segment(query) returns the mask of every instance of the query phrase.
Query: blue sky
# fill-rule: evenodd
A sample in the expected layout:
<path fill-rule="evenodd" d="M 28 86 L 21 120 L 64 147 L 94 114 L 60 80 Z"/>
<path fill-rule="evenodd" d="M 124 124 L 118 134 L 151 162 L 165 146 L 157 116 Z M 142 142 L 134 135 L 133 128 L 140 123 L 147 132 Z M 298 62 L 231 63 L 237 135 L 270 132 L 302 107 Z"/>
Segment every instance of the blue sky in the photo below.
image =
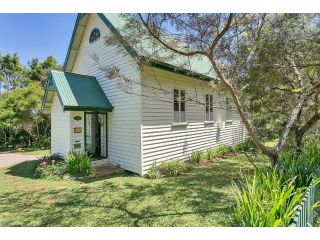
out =
<path fill-rule="evenodd" d="M 0 14 L 0 52 L 3 56 L 7 53 L 18 53 L 22 64 L 26 65 L 33 57 L 37 57 L 41 60 L 43 60 L 48 56 L 54 56 L 61 65 L 65 58 L 72 33 L 77 14 L 73 13 L 71 14 Z"/>

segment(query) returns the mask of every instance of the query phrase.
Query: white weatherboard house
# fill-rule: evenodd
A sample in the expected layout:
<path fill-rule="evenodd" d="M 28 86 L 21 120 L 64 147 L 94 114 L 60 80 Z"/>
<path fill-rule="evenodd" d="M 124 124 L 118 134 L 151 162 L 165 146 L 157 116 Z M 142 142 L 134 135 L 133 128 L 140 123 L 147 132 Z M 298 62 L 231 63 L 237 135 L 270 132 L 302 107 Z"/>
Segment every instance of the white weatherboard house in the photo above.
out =
<path fill-rule="evenodd" d="M 153 164 L 172 159 L 184 159 L 194 151 L 203 150 L 216 147 L 222 144 L 232 145 L 243 140 L 246 136 L 245 130 L 237 114 L 228 110 L 228 98 L 215 93 L 209 83 L 212 78 L 212 74 L 208 74 L 211 65 L 203 60 L 191 59 L 187 68 L 182 66 L 178 59 L 162 62 L 156 59 L 143 63 L 139 67 L 134 59 L 148 54 L 147 48 L 142 52 L 126 46 L 128 54 L 121 54 L 115 45 L 106 45 L 103 37 L 113 34 L 119 35 L 119 31 L 122 21 L 118 14 L 78 14 L 72 37 L 64 66 L 63 72 L 51 71 L 42 105 L 42 111 L 51 114 L 51 152 L 65 154 L 71 150 L 79 150 L 91 152 L 94 158 L 107 159 L 125 169 L 140 174 L 145 174 Z M 145 83 L 134 85 L 136 94 L 128 94 L 120 88 L 116 81 L 107 79 L 105 72 L 101 69 L 101 65 L 111 65 L 118 66 L 124 76 Z M 152 87 L 160 84 L 169 94 Z M 205 104 L 201 104 L 187 100 L 196 98 Z M 94 53 L 99 59 L 99 64 L 91 57 Z"/>

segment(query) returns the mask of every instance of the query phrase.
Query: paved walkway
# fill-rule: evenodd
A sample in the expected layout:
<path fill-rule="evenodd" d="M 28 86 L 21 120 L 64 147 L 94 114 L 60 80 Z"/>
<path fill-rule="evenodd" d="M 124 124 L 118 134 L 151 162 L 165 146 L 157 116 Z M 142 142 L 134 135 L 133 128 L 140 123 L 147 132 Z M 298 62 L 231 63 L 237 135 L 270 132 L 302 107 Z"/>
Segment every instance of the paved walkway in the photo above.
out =
<path fill-rule="evenodd" d="M 0 168 L 7 167 L 26 161 L 34 160 L 38 158 L 36 157 L 40 157 L 40 155 L 23 155 L 14 153 L 4 152 L 0 152 Z"/>

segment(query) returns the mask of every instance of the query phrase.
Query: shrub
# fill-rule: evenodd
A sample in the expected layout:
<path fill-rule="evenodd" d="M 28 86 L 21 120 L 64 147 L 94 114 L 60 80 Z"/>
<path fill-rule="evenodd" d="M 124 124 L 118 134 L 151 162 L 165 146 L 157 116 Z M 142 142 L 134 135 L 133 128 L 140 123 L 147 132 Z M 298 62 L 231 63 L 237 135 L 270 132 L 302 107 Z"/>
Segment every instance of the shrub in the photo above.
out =
<path fill-rule="evenodd" d="M 161 175 L 158 167 L 154 164 L 149 170 L 147 174 L 146 175 L 147 178 L 152 179 L 156 179 L 161 177 Z"/>
<path fill-rule="evenodd" d="M 207 159 L 210 160 L 211 160 L 218 157 L 222 157 L 226 154 L 230 152 L 231 152 L 231 148 L 225 145 L 220 145 L 220 146 L 214 149 L 209 149 L 206 154 Z"/>
<path fill-rule="evenodd" d="M 36 149 L 38 149 L 49 148 L 51 143 L 49 138 L 46 138 L 39 140 L 33 143 L 31 147 L 31 148 Z"/>
<path fill-rule="evenodd" d="M 231 148 L 223 144 L 221 145 L 217 148 L 216 147 L 214 157 L 223 157 L 223 156 L 231 151 Z"/>
<path fill-rule="evenodd" d="M 61 178 L 65 175 L 67 170 L 67 166 L 66 163 L 63 162 L 59 162 L 54 164 L 44 166 L 40 164 L 35 170 L 34 175 L 39 178 L 53 179 L 57 179 Z"/>
<path fill-rule="evenodd" d="M 248 139 L 243 142 L 236 144 L 232 146 L 232 151 L 236 153 L 246 152 L 252 149 L 253 147 L 254 149 L 254 145 L 253 142 L 249 139 Z"/>
<path fill-rule="evenodd" d="M 86 152 L 75 151 L 71 151 L 67 154 L 66 159 L 68 166 L 68 172 L 72 174 L 88 175 L 92 172 L 90 168 L 91 162 L 91 156 L 86 153 Z"/>
<path fill-rule="evenodd" d="M 282 181 L 286 181 L 286 180 L 296 176 L 295 183 L 296 187 L 308 186 L 311 180 L 313 175 L 320 176 L 320 144 L 316 142 L 310 142 L 305 145 L 302 153 L 298 156 L 291 150 L 281 153 L 279 157 L 279 164 L 278 168 L 280 169 Z"/>
<path fill-rule="evenodd" d="M 262 171 L 256 170 L 254 175 L 244 174 L 241 176 L 240 183 L 240 187 L 233 182 L 233 188 L 235 192 L 236 200 L 236 206 L 234 209 L 234 215 L 236 220 L 241 226 L 262 227 L 288 226 L 294 216 L 299 205 L 303 198 L 303 189 L 301 188 L 296 189 L 294 185 L 295 178 L 290 179 L 282 183 L 279 173 L 276 169 L 269 167 Z"/>
<path fill-rule="evenodd" d="M 38 157 L 39 163 L 43 163 L 44 162 L 48 164 L 48 165 L 50 164 L 54 164 L 60 162 L 65 162 L 65 159 L 60 154 L 56 153 L 54 154 L 52 154 L 48 156 L 44 156 Z"/>
<path fill-rule="evenodd" d="M 63 176 L 66 172 L 67 168 L 66 163 L 63 157 L 59 154 L 51 154 L 53 155 L 46 156 L 42 156 L 38 158 L 39 161 L 37 165 L 34 170 L 34 176 L 40 178 L 54 178 L 52 179 L 62 178 Z"/>
<path fill-rule="evenodd" d="M 207 160 L 211 161 L 215 156 L 215 149 L 211 149 L 207 150 L 206 156 L 207 158 Z"/>
<path fill-rule="evenodd" d="M 196 165 L 200 164 L 201 161 L 204 160 L 204 155 L 202 151 L 194 151 L 196 152 L 192 152 L 192 154 L 188 156 L 187 161 L 188 163 Z"/>
<path fill-rule="evenodd" d="M 165 176 L 170 177 L 181 175 L 181 174 L 186 172 L 191 169 L 190 168 L 187 164 L 179 160 L 173 160 L 175 161 L 170 161 L 162 162 L 158 167 L 160 174 Z"/>
<path fill-rule="evenodd" d="M 179 160 L 175 160 L 173 161 L 169 161 L 163 162 L 158 165 L 153 165 L 150 169 L 146 175 L 147 178 L 154 179 L 162 177 L 171 177 L 178 176 L 191 170 L 192 166 L 191 165 L 186 163 Z"/>

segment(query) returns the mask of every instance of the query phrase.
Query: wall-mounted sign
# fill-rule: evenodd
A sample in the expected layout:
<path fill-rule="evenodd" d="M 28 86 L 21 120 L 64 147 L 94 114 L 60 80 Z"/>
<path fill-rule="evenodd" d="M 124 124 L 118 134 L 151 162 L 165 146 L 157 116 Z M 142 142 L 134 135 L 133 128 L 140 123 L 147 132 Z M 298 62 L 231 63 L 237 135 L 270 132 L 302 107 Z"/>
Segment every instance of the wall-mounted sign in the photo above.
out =
<path fill-rule="evenodd" d="M 82 128 L 80 127 L 75 127 L 74 129 L 74 133 L 82 133 Z"/>
<path fill-rule="evenodd" d="M 75 144 L 74 144 L 73 148 L 76 149 L 82 148 L 81 147 L 81 143 L 77 143 Z"/>
<path fill-rule="evenodd" d="M 74 120 L 78 121 L 82 120 L 82 117 L 80 116 L 76 116 L 75 115 Z"/>

